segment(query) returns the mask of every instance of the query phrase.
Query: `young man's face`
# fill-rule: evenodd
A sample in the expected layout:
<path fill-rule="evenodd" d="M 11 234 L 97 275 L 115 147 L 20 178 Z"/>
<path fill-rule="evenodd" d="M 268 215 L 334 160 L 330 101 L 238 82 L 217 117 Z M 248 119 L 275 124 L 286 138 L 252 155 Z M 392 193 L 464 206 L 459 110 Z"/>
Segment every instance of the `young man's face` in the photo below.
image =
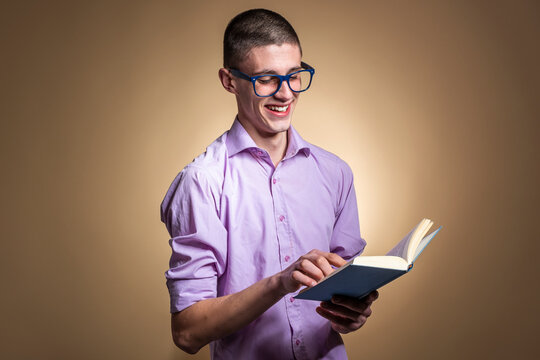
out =
<path fill-rule="evenodd" d="M 252 83 L 241 79 L 237 79 L 237 92 L 238 114 L 241 122 L 251 136 L 267 138 L 286 132 L 290 126 L 292 116 L 299 94 L 291 91 L 287 83 L 283 82 L 278 92 L 271 97 L 258 97 L 254 92 Z M 301 54 L 298 45 L 285 43 L 281 45 L 271 45 L 253 48 L 239 66 L 239 70 L 251 76 L 263 74 L 272 74 L 285 75 L 301 69 Z"/>

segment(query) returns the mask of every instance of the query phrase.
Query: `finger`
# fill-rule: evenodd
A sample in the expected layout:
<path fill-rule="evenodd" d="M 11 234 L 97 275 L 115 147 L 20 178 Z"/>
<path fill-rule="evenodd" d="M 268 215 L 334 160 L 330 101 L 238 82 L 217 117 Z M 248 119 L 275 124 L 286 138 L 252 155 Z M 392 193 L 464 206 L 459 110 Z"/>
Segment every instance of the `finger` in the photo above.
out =
<path fill-rule="evenodd" d="M 338 267 L 340 267 L 346 264 L 348 262 L 347 261 L 337 254 L 328 252 L 324 252 L 324 256 L 331 265 Z"/>
<path fill-rule="evenodd" d="M 350 309 L 354 311 L 360 312 L 364 312 L 368 310 L 371 315 L 370 305 L 372 305 L 373 301 L 377 299 L 378 295 L 378 291 L 374 291 L 365 297 L 359 299 L 351 297 L 337 295 L 332 297 L 332 303 L 341 305 Z"/>
<path fill-rule="evenodd" d="M 347 333 L 356 330 L 361 327 L 365 323 L 367 319 L 364 317 L 359 317 L 357 321 L 353 321 L 347 318 L 343 318 L 339 316 L 335 315 L 328 311 L 327 311 L 321 307 L 317 307 L 316 310 L 319 315 L 327 319 L 332 322 L 333 328 L 337 331 L 341 333 Z"/>
<path fill-rule="evenodd" d="M 303 285 L 310 287 L 314 286 L 318 283 L 315 280 L 303 273 L 297 270 L 293 271 L 291 276 L 293 280 L 302 285 Z"/>
<path fill-rule="evenodd" d="M 364 298 L 366 301 L 367 302 L 370 304 L 374 301 L 378 299 L 379 295 L 378 291 L 375 290 L 373 291 L 365 297 Z"/>
<path fill-rule="evenodd" d="M 314 265 L 315 266 L 322 272 L 324 276 L 327 276 L 333 272 L 334 270 L 322 252 L 318 254 L 310 254 L 306 255 Z"/>
<path fill-rule="evenodd" d="M 340 267 L 347 263 L 341 256 L 333 253 L 321 251 L 316 249 L 314 249 L 302 257 L 308 258 L 322 270 L 325 276 L 329 275 L 335 271 L 334 267 Z"/>
<path fill-rule="evenodd" d="M 332 302 L 322 302 L 321 307 L 325 310 L 330 312 L 335 315 L 339 316 L 343 318 L 346 318 L 352 321 L 357 321 L 359 316 L 365 314 L 357 312 L 345 307 L 331 303 Z"/>
<path fill-rule="evenodd" d="M 316 307 L 316 312 L 321 316 L 325 318 L 335 324 L 340 326 L 341 327 L 347 328 L 354 322 L 349 319 L 343 318 L 342 318 L 325 309 L 321 307 Z"/>
<path fill-rule="evenodd" d="M 332 297 L 331 301 L 332 303 L 340 306 L 345 307 L 355 312 L 359 313 L 363 313 L 370 305 L 361 299 L 353 298 L 354 297 L 338 296 L 337 295 Z"/>
<path fill-rule="evenodd" d="M 348 328 L 338 325 L 335 323 L 332 322 L 330 323 L 333 330 L 339 333 L 343 334 L 347 334 L 355 330 L 349 330 Z"/>
<path fill-rule="evenodd" d="M 301 271 L 306 275 L 316 280 L 317 281 L 321 279 L 325 276 L 324 271 L 318 266 L 314 264 L 311 260 L 307 259 L 302 259 L 298 264 L 296 268 Z"/>

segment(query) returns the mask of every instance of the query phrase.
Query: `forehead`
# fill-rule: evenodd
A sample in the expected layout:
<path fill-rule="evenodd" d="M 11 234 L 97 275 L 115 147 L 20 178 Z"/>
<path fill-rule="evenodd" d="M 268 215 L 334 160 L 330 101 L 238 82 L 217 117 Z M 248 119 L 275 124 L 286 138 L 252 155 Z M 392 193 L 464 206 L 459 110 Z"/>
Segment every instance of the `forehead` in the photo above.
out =
<path fill-rule="evenodd" d="M 252 48 L 247 54 L 244 61 L 241 64 L 243 71 L 248 72 L 255 73 L 267 70 L 273 71 L 277 73 L 286 73 L 292 69 L 300 66 L 301 60 L 301 54 L 299 46 L 295 44 L 284 43 L 280 45 L 273 44 L 271 45 L 261 46 Z"/>

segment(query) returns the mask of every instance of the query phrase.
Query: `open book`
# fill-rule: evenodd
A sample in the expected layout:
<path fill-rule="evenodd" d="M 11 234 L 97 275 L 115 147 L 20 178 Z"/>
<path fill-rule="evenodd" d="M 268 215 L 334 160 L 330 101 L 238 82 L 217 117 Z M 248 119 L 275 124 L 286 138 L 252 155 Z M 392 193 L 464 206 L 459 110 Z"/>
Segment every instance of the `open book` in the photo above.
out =
<path fill-rule="evenodd" d="M 344 295 L 360 298 L 392 281 L 411 270 L 416 259 L 441 228 L 440 227 L 427 236 L 425 235 L 434 223 L 428 219 L 423 219 L 412 231 L 384 256 L 357 256 L 320 281 L 315 286 L 306 288 L 299 293 L 295 298 L 300 299 L 327 301 L 334 295 Z"/>

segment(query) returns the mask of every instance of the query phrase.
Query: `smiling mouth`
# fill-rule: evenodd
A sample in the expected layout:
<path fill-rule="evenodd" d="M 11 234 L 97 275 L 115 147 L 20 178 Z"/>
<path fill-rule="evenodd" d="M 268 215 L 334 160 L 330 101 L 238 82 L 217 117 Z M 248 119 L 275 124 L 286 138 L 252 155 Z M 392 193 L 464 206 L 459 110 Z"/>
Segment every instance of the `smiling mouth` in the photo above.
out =
<path fill-rule="evenodd" d="M 265 107 L 273 112 L 282 113 L 286 113 L 288 110 L 290 106 L 290 105 L 281 106 L 269 105 Z"/>

